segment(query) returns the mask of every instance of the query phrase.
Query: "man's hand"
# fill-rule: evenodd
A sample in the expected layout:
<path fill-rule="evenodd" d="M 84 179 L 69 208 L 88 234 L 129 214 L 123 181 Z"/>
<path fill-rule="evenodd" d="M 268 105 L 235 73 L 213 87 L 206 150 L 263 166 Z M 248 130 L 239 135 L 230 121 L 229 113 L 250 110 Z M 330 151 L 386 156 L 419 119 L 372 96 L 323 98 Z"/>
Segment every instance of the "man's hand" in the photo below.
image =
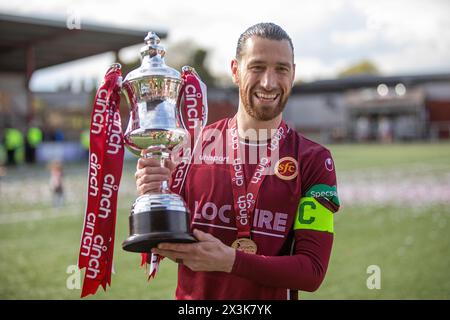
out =
<path fill-rule="evenodd" d="M 158 254 L 177 262 L 181 262 L 193 271 L 212 271 L 231 272 L 234 262 L 236 253 L 234 249 L 224 244 L 218 239 L 211 235 L 196 229 L 192 232 L 199 242 L 186 244 L 184 243 L 160 243 L 157 248 L 152 249 L 152 253 Z"/>
<path fill-rule="evenodd" d="M 171 172 L 176 168 L 176 164 L 170 160 L 167 159 L 165 162 L 165 167 L 161 167 L 161 160 L 154 158 L 139 158 L 137 165 L 135 176 L 136 180 L 136 185 L 139 196 L 148 192 L 153 191 L 159 191 L 161 187 L 161 183 L 164 181 L 170 181 L 171 176 Z"/>

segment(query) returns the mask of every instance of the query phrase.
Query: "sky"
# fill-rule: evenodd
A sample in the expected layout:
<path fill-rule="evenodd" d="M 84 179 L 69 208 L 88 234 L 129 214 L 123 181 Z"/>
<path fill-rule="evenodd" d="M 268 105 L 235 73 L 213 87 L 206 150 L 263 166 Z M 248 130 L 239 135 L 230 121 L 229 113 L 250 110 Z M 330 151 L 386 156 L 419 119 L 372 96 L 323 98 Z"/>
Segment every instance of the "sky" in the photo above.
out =
<path fill-rule="evenodd" d="M 450 1 L 446 0 L 298 0 L 228 0 L 224 1 L 202 0 L 179 1 L 171 0 L 158 1 L 118 0 L 21 0 L 5 1 L 0 2 L 0 12 L 19 15 L 65 20 L 78 17 L 82 29 L 84 23 L 150 30 L 154 28 L 168 31 L 169 37 L 163 41 L 166 46 L 185 40 L 190 40 L 209 51 L 207 63 L 214 74 L 221 77 L 231 77 L 229 69 L 239 35 L 248 27 L 259 22 L 274 22 L 284 28 L 292 38 L 295 50 L 296 78 L 305 81 L 334 78 L 339 71 L 356 62 L 366 59 L 373 61 L 384 75 L 450 73 L 450 20 L 448 16 Z M 42 91 L 55 90 L 59 84 L 69 81 L 100 79 L 114 58 L 110 52 L 101 55 L 36 71 L 31 81 L 31 90 Z M 121 50 L 121 57 L 129 61 L 138 56 L 140 46 Z"/>

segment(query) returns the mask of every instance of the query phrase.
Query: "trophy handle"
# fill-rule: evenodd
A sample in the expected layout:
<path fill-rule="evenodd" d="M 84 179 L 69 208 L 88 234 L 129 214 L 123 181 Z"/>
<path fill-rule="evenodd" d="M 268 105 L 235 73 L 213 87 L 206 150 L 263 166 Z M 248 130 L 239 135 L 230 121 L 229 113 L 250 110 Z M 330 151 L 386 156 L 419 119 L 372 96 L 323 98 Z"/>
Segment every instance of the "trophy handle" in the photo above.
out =
<path fill-rule="evenodd" d="M 111 64 L 111 65 L 107 71 L 107 73 L 111 71 L 116 71 L 121 69 L 121 64 L 119 63 L 115 63 Z"/>
<path fill-rule="evenodd" d="M 188 132 L 192 139 L 196 139 L 199 129 L 206 127 L 208 110 L 207 103 L 207 88 L 194 68 L 190 66 L 182 66 L 181 75 L 182 83 L 178 97 L 177 106 L 177 120 L 184 129 Z"/>
<path fill-rule="evenodd" d="M 120 72 L 122 67 L 121 64 L 116 62 L 116 63 L 111 64 L 111 65 L 107 71 L 106 73 L 108 74 L 110 72 L 114 72 L 118 70 L 120 70 Z M 118 89 L 122 89 L 122 81 L 123 77 L 121 76 L 120 75 L 117 79 L 117 83 L 115 84 L 120 88 Z"/>
<path fill-rule="evenodd" d="M 190 72 L 194 74 L 199 78 L 200 78 L 200 77 L 196 71 L 195 68 L 187 65 L 182 67 L 182 71 L 183 73 L 186 72 Z"/>
<path fill-rule="evenodd" d="M 182 108 L 184 107 L 183 98 L 185 91 L 185 89 L 187 84 L 184 75 L 189 73 L 195 75 L 199 80 L 200 78 L 194 67 L 188 66 L 186 65 L 181 68 L 182 79 L 182 83 L 178 97 L 177 104 L 177 119 L 181 126 L 185 129 L 191 134 L 190 130 L 188 129 L 187 120 L 183 118 L 183 113 Z"/>

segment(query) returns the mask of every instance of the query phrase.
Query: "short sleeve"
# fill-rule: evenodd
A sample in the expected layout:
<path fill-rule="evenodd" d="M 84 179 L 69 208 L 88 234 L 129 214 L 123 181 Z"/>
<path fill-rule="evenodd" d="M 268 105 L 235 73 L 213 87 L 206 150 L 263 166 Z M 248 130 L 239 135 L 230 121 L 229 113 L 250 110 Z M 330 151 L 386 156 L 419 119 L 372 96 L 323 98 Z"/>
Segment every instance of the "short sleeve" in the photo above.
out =
<path fill-rule="evenodd" d="M 301 199 L 311 198 L 318 202 L 333 213 L 338 212 L 340 205 L 337 188 L 336 170 L 332 156 L 329 150 L 319 145 L 313 149 L 302 162 L 301 172 L 302 188 Z"/>

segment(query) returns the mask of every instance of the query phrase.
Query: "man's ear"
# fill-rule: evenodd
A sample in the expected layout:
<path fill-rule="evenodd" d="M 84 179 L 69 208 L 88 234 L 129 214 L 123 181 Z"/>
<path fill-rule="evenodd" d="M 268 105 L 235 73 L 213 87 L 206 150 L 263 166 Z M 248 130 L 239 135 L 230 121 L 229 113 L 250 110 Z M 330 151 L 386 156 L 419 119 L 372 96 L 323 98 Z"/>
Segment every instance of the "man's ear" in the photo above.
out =
<path fill-rule="evenodd" d="M 231 62 L 231 67 L 232 79 L 234 84 L 239 85 L 239 62 L 235 59 L 234 58 Z"/>

